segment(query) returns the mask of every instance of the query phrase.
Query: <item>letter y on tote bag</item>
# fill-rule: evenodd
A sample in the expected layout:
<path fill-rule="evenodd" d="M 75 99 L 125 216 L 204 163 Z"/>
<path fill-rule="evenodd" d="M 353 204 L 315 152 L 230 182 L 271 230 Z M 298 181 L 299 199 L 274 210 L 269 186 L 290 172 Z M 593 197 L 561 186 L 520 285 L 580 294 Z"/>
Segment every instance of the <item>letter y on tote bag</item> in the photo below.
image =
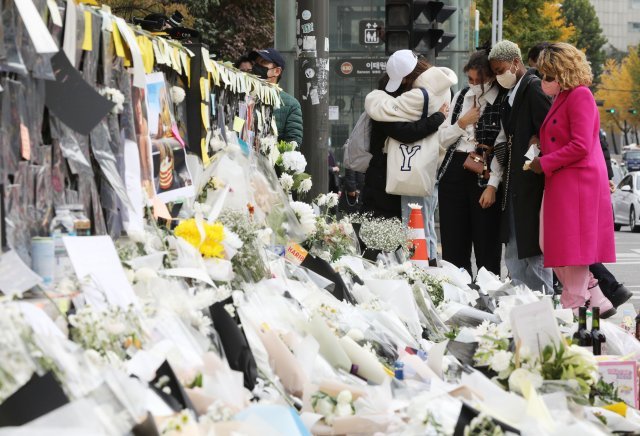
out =
<path fill-rule="evenodd" d="M 439 146 L 436 133 L 411 144 L 406 144 L 389 137 L 386 144 L 387 152 L 387 171 L 386 192 L 390 194 L 422 197 L 431 195 L 434 189 L 439 153 Z M 423 117 L 427 117 L 428 103 L 429 99 L 426 90 L 422 89 L 425 101 L 424 106 Z"/>

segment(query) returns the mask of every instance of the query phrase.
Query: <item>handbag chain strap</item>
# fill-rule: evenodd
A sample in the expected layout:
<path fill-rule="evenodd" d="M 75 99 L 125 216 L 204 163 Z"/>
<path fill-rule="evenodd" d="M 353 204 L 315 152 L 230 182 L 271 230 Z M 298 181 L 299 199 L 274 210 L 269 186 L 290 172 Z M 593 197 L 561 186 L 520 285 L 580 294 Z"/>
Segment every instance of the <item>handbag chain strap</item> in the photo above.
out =
<path fill-rule="evenodd" d="M 439 170 L 436 178 L 436 182 L 439 182 L 444 175 L 447 169 L 453 158 L 455 151 L 459 144 L 462 138 L 460 136 L 457 141 L 448 148 L 445 157 L 444 161 Z"/>
<path fill-rule="evenodd" d="M 513 135 L 509 135 L 507 143 L 507 147 L 506 151 L 508 154 L 508 162 L 507 166 L 505 170 L 506 172 L 506 176 L 504 188 L 504 192 L 502 202 L 502 211 L 504 212 L 506 208 L 509 186 L 510 178 L 510 174 L 512 159 L 512 141 Z"/>

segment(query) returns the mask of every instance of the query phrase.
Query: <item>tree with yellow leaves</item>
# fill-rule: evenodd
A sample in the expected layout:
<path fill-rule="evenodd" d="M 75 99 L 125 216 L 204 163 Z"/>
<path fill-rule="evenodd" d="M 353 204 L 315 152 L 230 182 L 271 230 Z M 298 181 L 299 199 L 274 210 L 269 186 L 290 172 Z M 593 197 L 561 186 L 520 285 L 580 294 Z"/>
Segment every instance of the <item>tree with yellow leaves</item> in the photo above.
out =
<path fill-rule="evenodd" d="M 567 24 L 561 12 L 561 1 L 545 0 L 510 0 L 504 2 L 503 27 L 503 37 L 518 44 L 525 57 L 529 49 L 541 42 L 555 42 L 560 41 L 572 43 L 576 32 L 574 26 Z M 491 30 L 492 0 L 477 0 L 477 7 L 480 11 L 481 21 L 481 39 L 486 40 L 490 39 Z"/>
<path fill-rule="evenodd" d="M 605 64 L 604 71 L 601 77 L 601 81 L 597 89 L 595 96 L 597 100 L 603 100 L 603 105 L 601 109 L 601 124 L 609 130 L 614 127 L 625 133 L 630 133 L 631 128 L 637 129 L 640 119 L 640 85 L 640 57 L 637 50 L 631 50 L 621 63 L 617 63 L 614 59 L 609 59 Z M 630 142 L 635 142 L 635 138 L 629 137 Z"/>
<path fill-rule="evenodd" d="M 558 35 L 557 42 L 576 43 L 576 29 L 574 25 L 566 20 L 567 19 L 563 16 L 562 3 L 555 1 L 546 1 L 542 8 L 541 14 L 548 19 L 552 26 L 554 28 L 558 30 Z"/>

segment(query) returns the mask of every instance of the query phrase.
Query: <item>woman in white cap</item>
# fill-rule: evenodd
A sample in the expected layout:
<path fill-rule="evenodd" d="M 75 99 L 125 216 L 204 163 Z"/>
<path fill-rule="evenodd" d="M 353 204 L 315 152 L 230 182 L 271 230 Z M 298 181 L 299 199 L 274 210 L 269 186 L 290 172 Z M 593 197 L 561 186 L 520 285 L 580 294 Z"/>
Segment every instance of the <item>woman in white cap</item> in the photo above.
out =
<path fill-rule="evenodd" d="M 383 150 L 387 138 L 391 137 L 401 142 L 412 143 L 422 139 L 436 132 L 445 119 L 446 104 L 441 110 L 428 117 L 422 118 L 417 121 L 393 122 L 372 121 L 370 151 L 372 155 L 365 177 L 365 184 L 363 190 L 363 212 L 369 212 L 376 216 L 402 218 L 401 196 L 386 193 L 387 157 Z M 399 50 L 390 57 L 387 63 L 386 74 L 379 80 L 379 89 L 384 91 L 393 96 L 398 96 L 406 91 L 410 91 L 417 78 L 432 66 L 425 59 L 419 57 L 410 50 Z M 425 213 L 427 217 L 433 214 Z"/>

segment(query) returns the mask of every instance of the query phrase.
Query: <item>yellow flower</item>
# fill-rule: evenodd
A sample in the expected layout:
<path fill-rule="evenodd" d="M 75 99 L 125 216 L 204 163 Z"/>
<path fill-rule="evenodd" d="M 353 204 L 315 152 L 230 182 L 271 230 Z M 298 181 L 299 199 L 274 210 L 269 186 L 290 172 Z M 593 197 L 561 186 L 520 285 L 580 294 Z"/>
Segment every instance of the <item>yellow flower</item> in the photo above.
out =
<path fill-rule="evenodd" d="M 196 220 L 192 218 L 181 222 L 174 231 L 175 235 L 183 239 L 193 246 L 198 249 L 201 254 L 205 257 L 212 258 L 224 258 L 225 252 L 222 243 L 225 237 L 224 232 L 224 226 L 218 222 L 210 224 L 205 221 L 201 222 L 205 233 L 203 239 L 196 223 Z"/>

